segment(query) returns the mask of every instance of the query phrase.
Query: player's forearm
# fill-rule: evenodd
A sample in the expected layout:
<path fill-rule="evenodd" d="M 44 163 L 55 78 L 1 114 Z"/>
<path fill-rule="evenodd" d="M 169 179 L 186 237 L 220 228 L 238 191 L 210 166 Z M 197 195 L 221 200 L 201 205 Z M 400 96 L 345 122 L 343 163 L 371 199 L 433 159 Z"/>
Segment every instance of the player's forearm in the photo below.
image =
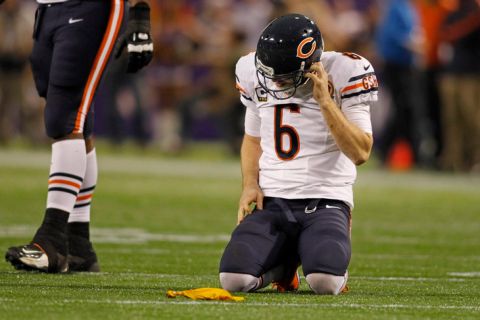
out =
<path fill-rule="evenodd" d="M 321 109 L 325 119 L 339 149 L 350 159 L 357 165 L 360 165 L 367 161 L 370 155 L 373 144 L 373 137 L 369 134 L 364 132 L 355 125 L 348 121 L 333 100 L 330 101 L 322 105 Z"/>
<path fill-rule="evenodd" d="M 245 134 L 242 145 L 241 150 L 241 159 L 242 181 L 243 188 L 250 185 L 258 185 L 259 169 L 259 160 L 262 153 L 260 142 L 260 138 L 258 138 Z"/>

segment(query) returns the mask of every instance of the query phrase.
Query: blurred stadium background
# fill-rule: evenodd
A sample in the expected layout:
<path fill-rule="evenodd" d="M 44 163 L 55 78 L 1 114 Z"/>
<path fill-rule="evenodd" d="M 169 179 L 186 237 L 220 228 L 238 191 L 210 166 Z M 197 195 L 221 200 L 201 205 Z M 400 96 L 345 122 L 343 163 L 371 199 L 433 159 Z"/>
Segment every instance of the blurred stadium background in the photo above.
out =
<path fill-rule="evenodd" d="M 157 318 L 200 319 L 209 317 L 235 319 L 318 318 L 319 314 L 337 319 L 384 319 L 389 318 L 478 319 L 480 290 L 480 218 L 480 146 L 480 1 L 472 0 L 282 0 L 151 0 L 153 33 L 156 50 L 153 64 L 135 76 L 122 76 L 124 60 L 112 61 L 108 73 L 109 85 L 102 85 L 95 104 L 100 176 L 92 213 L 93 237 L 104 272 L 98 275 L 71 275 L 55 277 L 38 273 L 22 278 L 5 263 L 0 263 L 0 318 L 75 318 L 132 319 Z M 356 52 L 371 60 L 380 82 L 380 100 L 372 108 L 376 152 L 368 164 L 359 168 L 352 236 L 351 292 L 341 298 L 312 296 L 304 283 L 298 295 L 248 294 L 246 304 L 198 304 L 164 298 L 165 290 L 219 285 L 217 277 L 218 260 L 235 222 L 240 183 L 238 152 L 243 130 L 243 109 L 234 86 L 234 64 L 240 56 L 254 50 L 257 38 L 266 22 L 285 12 L 302 12 L 319 22 L 328 50 Z M 43 216 L 50 147 L 43 128 L 43 102 L 37 97 L 28 63 L 35 4 L 34 0 L 7 0 L 0 9 L 0 253 L 9 246 L 27 241 Z M 384 50 L 395 46 L 381 38 L 380 34 L 389 39 L 405 41 L 393 55 Z M 392 88 L 389 75 L 402 82 Z M 403 29 L 403 38 L 394 34 Z"/>
<path fill-rule="evenodd" d="M 479 171 L 480 155 L 480 98 L 478 94 L 480 71 L 480 6 L 478 0 L 396 0 L 390 1 L 368 0 L 189 0 L 165 1 L 153 0 L 152 5 L 152 31 L 156 49 L 153 63 L 138 75 L 123 76 L 124 60 L 113 61 L 95 102 L 96 136 L 115 146 L 131 143 L 162 152 L 175 154 L 184 151 L 197 142 L 212 142 L 222 144 L 231 154 L 237 154 L 243 127 L 243 108 L 234 89 L 234 64 L 240 56 L 254 50 L 261 30 L 272 18 L 287 12 L 305 13 L 317 21 L 324 35 L 326 50 L 357 52 L 372 62 L 380 82 L 380 101 L 371 109 L 376 143 L 375 154 L 380 164 L 399 169 L 416 167 L 461 172 Z M 42 120 L 43 102 L 37 97 L 29 68 L 28 57 L 32 43 L 31 33 L 36 3 L 30 0 L 6 1 L 0 12 L 0 148 L 25 142 L 34 145 L 46 143 Z"/>

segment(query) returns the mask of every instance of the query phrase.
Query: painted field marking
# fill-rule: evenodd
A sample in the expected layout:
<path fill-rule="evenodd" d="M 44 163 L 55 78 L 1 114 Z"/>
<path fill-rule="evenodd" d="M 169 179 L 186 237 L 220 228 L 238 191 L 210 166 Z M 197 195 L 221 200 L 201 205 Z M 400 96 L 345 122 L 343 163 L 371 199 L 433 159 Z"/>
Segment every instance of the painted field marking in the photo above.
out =
<path fill-rule="evenodd" d="M 113 172 L 139 174 L 159 175 L 168 176 L 220 178 L 227 179 L 240 179 L 241 175 L 238 160 L 224 161 L 199 161 L 180 159 L 169 159 L 149 157 L 143 157 L 104 155 L 99 158 L 99 162 L 102 168 L 102 172 Z M 480 175 L 453 174 L 423 171 L 417 171 L 398 173 L 381 170 L 359 170 L 356 186 L 380 188 L 384 186 L 410 189 L 414 186 L 421 190 L 446 190 L 478 194 L 478 186 L 480 182 Z M 4 150 L 0 155 L 0 167 L 48 168 L 50 161 L 50 153 L 46 151 Z"/>
<path fill-rule="evenodd" d="M 456 277 L 477 278 L 476 277 L 480 278 L 480 271 L 475 271 L 477 272 L 451 272 L 447 273 L 448 275 Z"/>
<path fill-rule="evenodd" d="M 91 237 L 93 242 L 100 243 L 127 244 L 140 244 L 152 241 L 159 241 L 185 243 L 208 243 L 227 242 L 230 238 L 230 234 L 207 234 L 203 235 L 195 234 L 170 234 L 149 232 L 143 229 L 137 228 L 91 228 Z M 36 229 L 34 226 L 26 225 L 15 225 L 13 226 L 0 226 L 0 238 L 25 237 L 30 237 L 34 233 Z"/>
<path fill-rule="evenodd" d="M 292 307 L 303 308 L 341 308 L 364 309 L 422 309 L 427 310 L 431 309 L 454 310 L 469 310 L 476 311 L 480 310 L 480 306 L 460 305 L 426 305 L 386 304 L 368 304 L 346 303 L 290 303 L 286 302 L 278 303 L 256 302 L 250 302 L 246 301 L 241 303 L 212 301 L 183 301 L 173 300 L 169 301 L 161 300 L 126 300 L 104 299 L 64 299 L 62 300 L 45 300 L 32 302 L 31 304 L 39 304 L 43 306 L 48 305 L 71 304 L 102 304 L 107 305 L 111 304 L 122 305 L 142 305 L 153 306 L 178 305 L 185 305 L 196 306 L 210 304 L 216 304 L 243 307 L 267 307 L 288 308 Z M 16 302 L 16 299 L 4 298 L 0 298 L 1 302 Z"/>
<path fill-rule="evenodd" d="M 184 243 L 221 243 L 228 242 L 230 238 L 230 234 L 176 234 L 152 232 L 139 228 L 91 228 L 91 237 L 93 242 L 100 243 L 125 244 L 141 244 L 158 241 Z M 24 237 L 29 239 L 34 233 L 37 227 L 30 225 L 11 225 L 9 226 L 0 226 L 0 238 L 10 238 L 15 237 L 20 238 Z M 424 242 L 414 237 L 410 238 L 387 237 L 383 236 L 380 240 L 375 240 L 383 243 L 408 244 L 414 244 Z M 433 243 L 437 244 L 450 243 L 448 239 L 438 239 Z M 480 256 L 474 256 L 471 260 L 479 260 Z"/>
<path fill-rule="evenodd" d="M 124 272 L 98 272 L 96 273 L 85 273 L 73 274 L 73 276 L 84 277 L 106 277 L 110 276 L 123 277 L 138 277 L 162 279 L 175 278 L 189 278 L 210 280 L 217 277 L 217 274 L 199 275 L 171 274 L 159 273 Z M 440 277 L 405 277 L 371 276 L 351 275 L 348 277 L 352 280 L 369 281 L 373 281 L 377 282 L 381 281 L 402 282 L 466 282 L 471 280 L 463 278 L 458 278 L 452 277 L 448 278 Z M 4 274 L 19 275 L 19 271 L 8 271 Z M 300 277 L 305 280 L 304 276 Z"/>

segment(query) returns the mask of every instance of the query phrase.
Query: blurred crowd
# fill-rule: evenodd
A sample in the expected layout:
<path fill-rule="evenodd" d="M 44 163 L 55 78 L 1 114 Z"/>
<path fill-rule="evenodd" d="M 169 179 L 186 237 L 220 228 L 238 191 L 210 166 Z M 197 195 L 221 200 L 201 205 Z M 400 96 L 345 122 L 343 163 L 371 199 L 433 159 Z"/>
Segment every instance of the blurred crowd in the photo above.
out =
<path fill-rule="evenodd" d="M 124 59 L 112 61 L 95 103 L 96 134 L 117 145 L 132 140 L 143 146 L 152 146 L 170 152 L 177 152 L 199 140 L 215 140 L 224 142 L 234 154 L 238 152 L 243 132 L 243 109 L 234 86 L 234 66 L 239 57 L 255 50 L 257 39 L 263 28 L 272 18 L 287 12 L 304 13 L 317 22 L 324 37 L 326 50 L 355 52 L 369 59 L 375 68 L 380 85 L 380 100 L 372 109 L 376 154 L 382 165 L 392 168 L 408 168 L 415 166 L 423 168 L 463 172 L 480 171 L 480 0 L 210 0 L 152 0 L 152 30 L 155 46 L 155 56 L 151 65 L 137 75 L 123 75 Z M 0 145 L 6 145 L 19 136 L 38 146 L 45 138 L 43 124 L 43 102 L 37 97 L 29 69 L 28 58 L 32 44 L 31 33 L 36 3 L 32 0 L 7 0 L 0 8 Z"/>

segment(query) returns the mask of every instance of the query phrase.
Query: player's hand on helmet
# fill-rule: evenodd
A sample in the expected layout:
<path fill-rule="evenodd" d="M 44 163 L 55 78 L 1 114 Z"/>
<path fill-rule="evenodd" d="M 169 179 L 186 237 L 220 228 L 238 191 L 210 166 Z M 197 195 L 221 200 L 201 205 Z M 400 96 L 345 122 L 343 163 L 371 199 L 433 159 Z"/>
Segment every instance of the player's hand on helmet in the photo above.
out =
<path fill-rule="evenodd" d="M 309 71 L 305 73 L 305 77 L 309 78 L 313 84 L 313 97 L 319 103 L 320 107 L 332 99 L 329 92 L 328 83 L 328 73 L 324 70 L 323 65 L 319 62 L 312 64 Z"/>
<path fill-rule="evenodd" d="M 258 185 L 259 184 L 254 184 L 256 185 L 246 186 L 243 190 L 239 202 L 239 207 L 237 217 L 237 222 L 238 224 L 243 221 L 244 218 L 253 211 L 252 204 L 255 203 L 257 209 L 262 210 L 263 208 L 263 200 L 264 196 L 262 191 Z"/>
<path fill-rule="evenodd" d="M 132 73 L 136 72 L 140 69 L 148 64 L 152 60 L 153 54 L 153 44 L 150 29 L 150 8 L 148 4 L 142 1 L 137 3 L 129 9 L 129 15 L 126 30 L 118 39 L 115 48 L 114 56 L 118 59 L 125 47 L 127 47 L 128 59 L 127 72 Z"/>

